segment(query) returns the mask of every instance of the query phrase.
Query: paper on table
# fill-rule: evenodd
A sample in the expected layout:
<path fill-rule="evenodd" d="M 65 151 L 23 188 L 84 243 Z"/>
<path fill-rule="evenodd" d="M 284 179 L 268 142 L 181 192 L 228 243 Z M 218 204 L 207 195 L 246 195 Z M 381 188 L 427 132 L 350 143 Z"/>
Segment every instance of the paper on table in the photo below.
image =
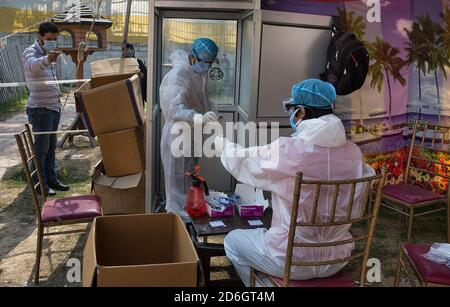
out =
<path fill-rule="evenodd" d="M 222 222 L 224 221 L 218 220 L 216 221 L 211 221 L 208 223 L 212 226 L 211 227 L 215 228 L 220 227 L 226 227 L 226 225 Z"/>
<path fill-rule="evenodd" d="M 259 226 L 263 225 L 263 222 L 260 220 L 248 220 L 248 223 L 252 226 Z"/>

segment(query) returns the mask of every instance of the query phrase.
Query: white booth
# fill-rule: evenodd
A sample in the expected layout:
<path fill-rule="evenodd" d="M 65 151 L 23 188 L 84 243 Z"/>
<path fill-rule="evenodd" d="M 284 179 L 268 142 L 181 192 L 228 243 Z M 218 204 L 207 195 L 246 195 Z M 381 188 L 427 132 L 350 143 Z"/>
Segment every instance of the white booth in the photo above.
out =
<path fill-rule="evenodd" d="M 260 1 L 180 1 L 150 1 L 149 15 L 154 17 L 149 23 L 148 59 L 147 136 L 146 144 L 147 156 L 146 186 L 147 196 L 146 205 L 147 211 L 154 211 L 159 193 L 164 191 L 164 180 L 159 143 L 164 122 L 159 105 L 159 85 L 165 74 L 171 69 L 170 54 L 177 49 L 190 50 L 193 40 L 198 37 L 207 37 L 215 40 L 220 49 L 218 57 L 225 77 L 219 81 L 209 80 L 209 88 L 210 100 L 215 103 L 223 118 L 222 123 L 240 121 L 244 123 L 251 121 L 259 125 L 271 125 L 271 122 L 279 122 L 281 135 L 288 135 L 292 132 L 287 117 L 282 108 L 282 101 L 289 97 L 292 85 L 306 78 L 316 78 L 325 68 L 327 48 L 331 37 L 331 26 L 333 22 L 332 17 L 261 10 Z M 223 191 L 233 191 L 235 181 L 223 168 L 218 158 L 200 159 L 201 171 L 211 188 Z M 237 140 L 246 139 L 245 131 L 237 131 Z M 266 139 L 259 143 L 267 143 Z"/>

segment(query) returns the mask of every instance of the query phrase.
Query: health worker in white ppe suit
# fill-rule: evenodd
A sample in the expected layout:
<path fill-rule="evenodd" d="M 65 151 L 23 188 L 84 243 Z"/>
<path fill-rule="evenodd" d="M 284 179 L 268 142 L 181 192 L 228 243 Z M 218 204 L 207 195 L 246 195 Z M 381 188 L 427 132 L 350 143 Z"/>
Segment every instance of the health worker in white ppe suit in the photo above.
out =
<path fill-rule="evenodd" d="M 271 229 L 234 230 L 225 237 L 225 251 L 243 282 L 248 286 L 249 282 L 250 267 L 277 277 L 283 277 L 296 172 L 303 172 L 303 178 L 311 180 L 339 180 L 360 178 L 375 175 L 375 171 L 364 162 L 362 153 L 356 145 L 347 140 L 345 130 L 341 120 L 333 114 L 332 106 L 336 99 L 336 93 L 332 84 L 311 78 L 293 86 L 290 100 L 284 103 L 287 112 L 291 113 L 290 122 L 295 132 L 291 137 L 281 137 L 269 145 L 258 147 L 244 148 L 221 137 L 215 137 L 216 148 L 222 148 L 221 161 L 225 168 L 239 181 L 271 192 L 273 213 Z M 296 227 L 296 241 L 312 243 L 340 241 L 350 238 L 349 225 L 330 228 Z M 317 248 L 294 248 L 293 261 L 321 261 L 347 257 L 352 253 L 353 244 L 335 247 Z M 291 280 L 301 280 L 329 277 L 339 272 L 346 265 L 339 264 L 316 267 L 294 267 L 291 272 Z M 298 222 L 305 221 L 311 216 L 314 199 L 314 186 L 302 186 Z M 317 210 L 317 221 L 326 222 L 331 214 L 334 188 L 329 190 L 323 189 L 322 193 L 326 193 Z M 342 186 L 336 212 L 336 218 L 345 217 L 351 187 Z M 358 216 L 362 215 L 363 187 L 357 186 L 353 215 Z"/>
<path fill-rule="evenodd" d="M 165 122 L 163 129 L 161 143 L 161 156 L 165 175 L 166 211 L 185 215 L 183 208 L 191 180 L 185 176 L 185 172 L 193 172 L 196 162 L 194 155 L 177 157 L 171 152 L 172 141 L 179 135 L 171 133 L 173 126 L 181 122 L 186 123 L 193 128 L 194 122 L 194 115 L 199 114 L 203 123 L 218 121 L 218 116 L 211 109 L 211 104 L 208 98 L 207 87 L 207 75 L 218 54 L 218 47 L 212 40 L 205 38 L 199 38 L 194 41 L 191 53 L 181 50 L 175 51 L 170 57 L 173 67 L 166 75 L 162 81 L 160 88 L 160 103 Z"/>

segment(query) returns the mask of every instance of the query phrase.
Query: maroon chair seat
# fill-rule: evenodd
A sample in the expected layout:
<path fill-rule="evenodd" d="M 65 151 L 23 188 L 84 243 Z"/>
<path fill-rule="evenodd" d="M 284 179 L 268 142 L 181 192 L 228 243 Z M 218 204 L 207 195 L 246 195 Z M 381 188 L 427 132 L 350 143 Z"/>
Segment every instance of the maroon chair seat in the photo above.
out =
<path fill-rule="evenodd" d="M 412 205 L 420 204 L 421 203 L 442 200 L 447 197 L 444 195 L 437 194 L 422 188 L 414 185 L 404 184 L 397 184 L 395 185 L 391 185 L 385 186 L 383 190 L 383 194 L 390 197 Z"/>
<path fill-rule="evenodd" d="M 289 287 L 348 287 L 355 287 L 355 284 L 351 274 L 342 271 L 331 277 L 323 278 L 319 278 L 308 280 L 291 280 L 289 283 Z M 274 282 L 280 287 L 284 286 L 284 282 L 283 278 L 271 277 Z"/>
<path fill-rule="evenodd" d="M 424 245 L 406 244 L 405 248 L 409 256 L 414 263 L 422 278 L 425 282 L 443 285 L 450 285 L 450 268 L 443 264 L 439 264 L 431 261 L 423 257 L 422 255 L 428 252 L 431 246 L 429 245 Z"/>
<path fill-rule="evenodd" d="M 96 195 L 87 195 L 83 196 L 78 196 L 58 199 L 45 202 L 41 211 L 42 223 L 48 223 L 72 220 L 92 218 L 102 215 L 100 204 L 100 198 Z"/>

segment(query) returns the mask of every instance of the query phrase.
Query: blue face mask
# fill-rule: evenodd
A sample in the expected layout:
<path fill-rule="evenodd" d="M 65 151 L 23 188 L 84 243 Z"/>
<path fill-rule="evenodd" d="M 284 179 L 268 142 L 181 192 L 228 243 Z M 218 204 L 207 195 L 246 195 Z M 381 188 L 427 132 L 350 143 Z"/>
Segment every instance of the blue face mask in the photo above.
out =
<path fill-rule="evenodd" d="M 46 52 L 50 52 L 54 51 L 57 47 L 57 41 L 55 40 L 44 40 L 44 44 L 43 48 L 44 48 Z"/>
<path fill-rule="evenodd" d="M 296 110 L 292 112 L 293 111 L 288 112 L 291 113 L 290 120 L 290 124 L 294 131 L 295 132 L 297 132 L 298 128 L 298 126 L 301 122 L 303 120 L 299 119 L 296 123 L 295 119 L 296 113 L 300 111 L 300 108 Z"/>
<path fill-rule="evenodd" d="M 128 47 L 125 51 L 125 56 L 126 58 L 130 58 L 135 57 L 135 51 L 133 49 L 129 48 Z"/>
<path fill-rule="evenodd" d="M 207 63 L 202 61 L 197 61 L 196 63 L 192 65 L 192 67 L 194 70 L 196 72 L 200 74 L 204 74 L 208 72 L 210 68 L 210 64 Z"/>

